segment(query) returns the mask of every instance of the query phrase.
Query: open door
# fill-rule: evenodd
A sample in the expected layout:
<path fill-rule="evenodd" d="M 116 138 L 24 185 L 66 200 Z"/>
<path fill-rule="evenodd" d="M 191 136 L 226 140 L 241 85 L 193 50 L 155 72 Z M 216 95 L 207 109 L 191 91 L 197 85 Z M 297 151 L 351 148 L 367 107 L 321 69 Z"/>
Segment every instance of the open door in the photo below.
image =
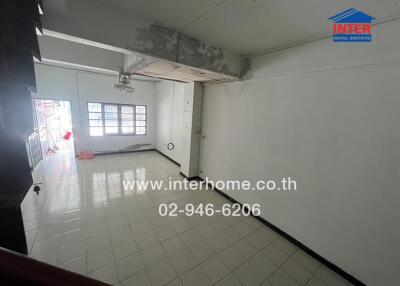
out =
<path fill-rule="evenodd" d="M 34 99 L 34 103 L 36 114 L 41 148 L 45 157 L 52 153 L 62 152 L 74 154 L 74 137 L 72 133 L 72 126 L 71 105 L 70 101 L 41 99 Z"/>

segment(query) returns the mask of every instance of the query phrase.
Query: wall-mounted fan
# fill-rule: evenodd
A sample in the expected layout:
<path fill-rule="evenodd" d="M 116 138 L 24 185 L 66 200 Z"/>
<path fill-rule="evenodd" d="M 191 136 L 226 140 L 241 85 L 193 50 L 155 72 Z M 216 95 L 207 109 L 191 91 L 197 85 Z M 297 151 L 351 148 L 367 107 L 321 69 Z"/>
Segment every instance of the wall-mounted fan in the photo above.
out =
<path fill-rule="evenodd" d="M 113 88 L 114 88 L 122 92 L 131 93 L 132 93 L 136 90 L 135 89 L 134 87 L 130 85 L 130 78 L 131 74 L 129 73 L 120 72 L 119 75 L 119 82 L 115 84 L 113 84 Z"/>

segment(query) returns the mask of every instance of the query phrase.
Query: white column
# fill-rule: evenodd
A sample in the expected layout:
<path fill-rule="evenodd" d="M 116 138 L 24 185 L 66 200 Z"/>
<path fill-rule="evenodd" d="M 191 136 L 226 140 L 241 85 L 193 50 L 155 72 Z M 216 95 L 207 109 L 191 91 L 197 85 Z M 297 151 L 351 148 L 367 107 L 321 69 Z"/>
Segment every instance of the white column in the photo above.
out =
<path fill-rule="evenodd" d="M 198 82 L 193 82 L 185 85 L 184 92 L 184 122 L 183 139 L 182 152 L 181 173 L 189 178 L 198 176 L 199 156 L 201 129 L 201 113 L 203 93 L 203 86 Z"/>

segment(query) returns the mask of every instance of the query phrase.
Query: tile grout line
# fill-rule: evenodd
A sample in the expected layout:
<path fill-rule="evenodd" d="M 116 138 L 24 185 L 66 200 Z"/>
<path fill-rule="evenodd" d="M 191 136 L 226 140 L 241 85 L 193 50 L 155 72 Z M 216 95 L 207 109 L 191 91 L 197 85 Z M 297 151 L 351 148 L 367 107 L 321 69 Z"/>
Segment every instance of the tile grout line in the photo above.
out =
<path fill-rule="evenodd" d="M 207 197 L 203 196 L 203 192 L 189 192 L 171 199 L 170 195 L 180 194 L 181 192 L 177 191 L 170 193 L 164 193 L 160 194 L 149 192 L 147 197 L 136 197 L 136 199 L 140 199 L 140 203 L 144 202 L 144 206 L 139 208 L 129 208 L 135 200 L 131 200 L 129 196 L 124 196 L 123 201 L 121 198 L 113 199 L 114 188 L 118 189 L 119 185 L 114 184 L 110 192 L 110 197 L 107 201 L 103 201 L 99 204 L 105 213 L 105 220 L 107 224 L 107 236 L 110 240 L 112 255 L 114 262 L 114 266 L 117 284 L 137 275 L 146 270 L 147 276 L 152 284 L 149 274 L 148 269 L 162 261 L 167 261 L 173 268 L 176 277 L 166 283 L 178 280 L 183 284 L 181 276 L 199 266 L 204 271 L 202 264 L 211 259 L 217 258 L 228 270 L 227 274 L 219 278 L 216 282 L 212 282 L 212 284 L 218 283 L 226 277 L 231 274 L 243 285 L 239 279 L 235 275 L 233 271 L 245 263 L 249 263 L 254 271 L 259 272 L 249 261 L 261 251 L 275 243 L 276 240 L 283 237 L 278 234 L 259 251 L 253 254 L 247 259 L 238 253 L 243 259 L 241 263 L 231 270 L 219 256 L 221 252 L 231 246 L 237 252 L 233 245 L 241 240 L 245 241 L 257 249 L 259 248 L 248 238 L 262 228 L 266 228 L 271 231 L 275 232 L 266 226 L 262 225 L 258 226 L 244 219 L 223 221 L 221 215 L 211 219 L 203 219 L 200 224 L 196 219 L 192 220 L 185 216 L 180 217 L 178 220 L 168 221 L 168 226 L 174 233 L 173 237 L 177 237 L 182 240 L 181 235 L 187 232 L 196 231 L 201 225 L 208 225 L 215 233 L 210 236 L 203 237 L 195 243 L 188 244 L 184 243 L 185 248 L 180 250 L 172 255 L 168 255 L 162 242 L 170 238 L 160 239 L 156 234 L 157 230 L 164 227 L 156 220 L 160 217 L 152 214 L 156 209 L 156 205 L 163 202 L 178 202 L 182 204 L 187 203 L 202 203 L 214 201 L 214 197 Z M 118 262 L 111 238 L 111 226 L 109 218 L 113 217 L 113 210 L 118 208 L 118 205 L 123 208 L 122 215 L 128 221 L 126 227 L 130 228 L 129 232 L 132 236 L 135 244 L 137 245 L 133 226 L 135 223 L 146 222 L 150 228 L 141 234 L 152 232 L 157 239 L 157 243 L 149 246 L 123 257 L 120 260 L 134 254 L 138 254 L 144 265 L 144 261 L 141 253 L 145 250 L 159 244 L 167 256 L 157 262 L 145 267 L 140 271 L 122 280 L 119 278 L 117 262 Z M 212 256 L 203 261 L 199 262 L 191 250 L 194 245 L 202 242 L 209 247 L 206 242 L 208 238 L 216 235 L 220 236 L 227 243 L 223 250 L 217 252 L 210 248 L 213 254 Z M 186 250 L 195 258 L 196 265 L 191 268 L 180 275 L 177 272 L 170 258 L 175 255 Z M 84 208 L 85 212 L 84 221 L 85 234 L 82 240 L 72 243 L 73 244 L 83 241 L 86 246 L 86 230 L 89 225 L 86 218 L 87 196 L 88 187 L 86 185 L 90 171 L 86 165 L 83 172 L 84 190 Z M 65 224 L 66 212 L 68 209 L 69 199 L 72 194 L 72 190 L 70 186 L 73 174 L 71 172 L 69 177 L 66 203 L 62 212 L 63 220 L 63 231 L 60 236 L 65 234 Z M 231 228 L 240 234 L 240 239 L 230 242 L 225 239 L 223 233 Z M 182 232 L 177 233 L 172 224 L 181 220 L 185 220 L 191 227 Z M 266 281 L 291 258 L 293 258 L 301 267 L 305 269 L 302 263 L 292 257 L 300 250 L 296 250 L 290 255 L 263 281 Z M 145 216 L 142 220 L 132 223 L 128 218 L 128 213 L 132 213 L 132 210 L 139 211 Z M 242 236 L 241 233 L 236 230 L 235 225 L 242 223 L 251 228 L 251 231 Z M 85 258 L 86 272 L 88 275 L 88 248 L 85 246 Z M 316 271 L 310 277 L 306 283 L 313 278 L 321 267 L 320 264 Z M 218 205 L 229 201 L 224 197 L 222 201 L 217 200 Z M 107 165 L 107 172 L 111 171 L 108 159 L 105 164 Z M 38 227 L 32 247 L 37 238 L 40 227 Z M 168 171 L 169 167 L 164 169 Z M 48 196 L 47 202 L 50 200 Z M 124 203 L 126 199 L 128 203 Z M 68 233 L 74 230 L 69 230 Z M 286 276 L 291 279 L 289 275 Z M 281 252 L 282 250 L 278 247 Z M 282 269 L 283 272 L 287 273 Z"/>

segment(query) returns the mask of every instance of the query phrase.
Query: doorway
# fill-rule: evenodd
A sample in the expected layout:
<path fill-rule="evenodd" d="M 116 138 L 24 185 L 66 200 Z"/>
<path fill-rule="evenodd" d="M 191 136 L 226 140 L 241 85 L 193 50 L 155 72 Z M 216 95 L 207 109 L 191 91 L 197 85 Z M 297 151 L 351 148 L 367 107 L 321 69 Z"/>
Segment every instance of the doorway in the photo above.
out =
<path fill-rule="evenodd" d="M 74 151 L 74 138 L 72 130 L 71 102 L 65 100 L 33 99 L 36 114 L 37 124 L 42 151 L 45 157 L 51 154 L 60 153 L 67 153 L 71 155 L 75 154 Z"/>

